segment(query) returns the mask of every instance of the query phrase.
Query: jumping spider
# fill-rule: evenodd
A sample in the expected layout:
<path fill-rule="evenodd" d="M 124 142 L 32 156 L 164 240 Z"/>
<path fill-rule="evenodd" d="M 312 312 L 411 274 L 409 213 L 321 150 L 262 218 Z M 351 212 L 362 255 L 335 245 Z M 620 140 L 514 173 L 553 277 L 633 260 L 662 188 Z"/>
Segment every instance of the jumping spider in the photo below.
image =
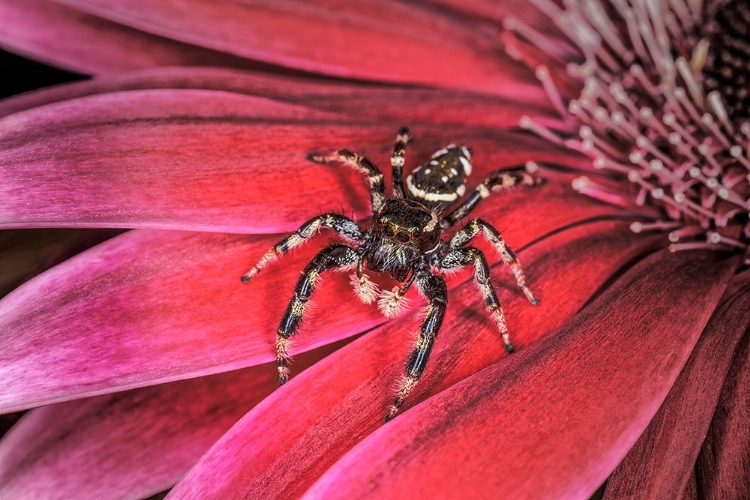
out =
<path fill-rule="evenodd" d="M 494 172 L 460 205 L 443 216 L 445 210 L 465 194 L 465 180 L 472 170 L 470 150 L 462 146 L 450 145 L 434 153 L 430 160 L 416 169 L 406 180 L 407 192 L 403 188 L 402 176 L 405 149 L 410 136 L 408 128 L 402 128 L 398 134 L 391 159 L 393 198 L 386 199 L 383 173 L 370 159 L 345 149 L 323 154 L 308 154 L 309 161 L 324 164 L 339 162 L 352 166 L 368 176 L 373 215 L 371 229 L 362 230 L 353 220 L 335 213 L 328 213 L 312 218 L 265 253 L 258 263 L 241 278 L 248 283 L 263 267 L 315 235 L 321 227 L 329 227 L 354 244 L 331 244 L 319 252 L 306 266 L 294 289 L 294 293 L 277 329 L 276 346 L 278 378 L 280 386 L 287 382 L 289 375 L 288 339 L 297 331 L 319 275 L 324 271 L 357 269 L 352 275 L 352 284 L 359 298 L 368 305 L 379 297 L 378 306 L 386 318 L 395 316 L 403 304 L 407 291 L 414 282 L 429 304 L 418 339 L 406 365 L 406 375 L 385 418 L 386 422 L 394 418 L 424 371 L 434 342 L 443 320 L 447 304 L 447 288 L 443 277 L 433 271 L 473 266 L 475 279 L 496 323 L 507 351 L 513 351 L 503 311 L 490 279 L 490 269 L 486 258 L 478 248 L 464 246 L 480 232 L 492 243 L 512 270 L 519 287 L 531 304 L 540 303 L 528 287 L 518 259 L 493 226 L 481 219 L 472 219 L 447 241 L 442 239 L 443 233 L 470 213 L 494 189 L 507 189 L 517 185 L 536 185 L 542 182 L 521 168 Z M 401 285 L 381 293 L 364 272 L 365 266 L 375 273 L 387 272 Z"/>

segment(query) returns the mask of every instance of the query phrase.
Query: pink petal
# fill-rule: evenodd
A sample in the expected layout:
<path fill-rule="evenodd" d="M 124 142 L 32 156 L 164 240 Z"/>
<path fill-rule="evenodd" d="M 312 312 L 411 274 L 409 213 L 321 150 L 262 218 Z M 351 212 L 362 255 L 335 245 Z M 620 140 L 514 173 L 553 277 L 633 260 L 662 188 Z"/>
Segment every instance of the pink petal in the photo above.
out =
<path fill-rule="evenodd" d="M 750 272 L 745 272 L 734 279 L 695 347 L 687 363 L 665 401 L 648 427 L 610 478 L 607 484 L 605 499 L 624 498 L 638 491 L 638 496 L 644 498 L 669 498 L 677 491 L 682 491 L 694 473 L 694 466 L 710 424 L 737 345 L 750 325 L 750 319 L 745 313 L 750 307 L 750 296 L 747 292 L 750 285 Z"/>
<path fill-rule="evenodd" d="M 156 68 L 98 78 L 41 90 L 0 101 L 0 116 L 52 103 L 91 95 L 130 90 L 169 89 L 192 89 L 215 90 L 259 96 L 327 111 L 345 113 L 349 116 L 375 120 L 388 120 L 418 128 L 419 123 L 445 123 L 466 126 L 488 126 L 502 128 L 515 127 L 522 115 L 532 115 L 541 123 L 551 123 L 558 118 L 545 97 L 524 94 L 509 100 L 490 95 L 445 89 L 409 87 L 394 87 L 361 83 L 357 84 L 221 68 L 201 68 L 177 67 L 173 68 Z"/>
<path fill-rule="evenodd" d="M 66 101 L 8 116 L 0 121 L 0 227 L 142 227 L 236 232 L 289 232 L 315 213 L 343 209 L 360 217 L 370 211 L 365 178 L 348 167 L 311 164 L 305 157 L 311 152 L 346 147 L 365 152 L 382 165 L 388 165 L 397 126 L 389 124 L 370 125 L 346 124 L 343 116 L 252 96 L 200 90 L 161 91 L 153 90 L 114 93 Z M 452 140 L 475 147 L 475 180 L 497 168 L 533 160 L 581 165 L 588 160 L 562 153 L 538 138 L 487 129 L 423 126 L 413 131 L 418 139 L 408 153 L 408 165 L 420 162 Z"/>
<path fill-rule="evenodd" d="M 156 2 L 145 5 L 138 1 L 66 0 L 67 5 L 129 27 L 187 43 L 247 58 L 298 69 L 352 78 L 415 83 L 484 91 L 500 95 L 512 96 L 540 92 L 530 71 L 510 60 L 503 52 L 498 37 L 498 26 L 423 5 L 392 2 L 349 3 L 332 0 L 318 1 L 314 6 L 296 7 L 271 1 L 247 3 L 224 1 L 189 0 L 180 2 Z"/>
<path fill-rule="evenodd" d="M 0 28 L 0 44 L 7 49 L 50 64 L 83 73 L 106 74 L 156 66 L 181 65 L 201 65 L 243 67 L 247 68 L 258 65 L 246 59 L 216 51 L 187 44 L 127 27 L 48 0 L 0 0 L 0 19 L 4 20 Z"/>
<path fill-rule="evenodd" d="M 33 410 L 22 419 L 0 443 L 0 497 L 5 498 L 130 498 L 144 498 L 169 488 L 176 483 L 207 449 L 236 421 L 277 387 L 274 366 L 261 365 L 244 370 L 53 405 Z M 296 360 L 295 369 L 301 371 L 339 347 L 335 344 L 302 355 Z"/>
<path fill-rule="evenodd" d="M 162 382 L 220 372 L 271 361 L 273 357 L 273 334 L 283 311 L 276 287 L 283 283 L 286 294 L 310 255 L 302 252 L 286 257 L 285 264 L 243 286 L 238 278 L 279 238 L 272 236 L 256 237 L 206 233 L 131 231 L 75 257 L 25 284 L 0 302 L 0 329 L 4 332 L 0 357 L 0 378 L 14 383 L 1 384 L 0 411 L 8 411 Z M 346 278 L 332 279 L 315 295 L 318 301 L 332 304 L 326 328 L 305 335 L 300 344 L 304 351 L 362 331 L 383 321 L 376 310 L 358 302 L 344 303 L 334 297 L 352 295 Z"/>
<path fill-rule="evenodd" d="M 415 315 L 405 315 L 335 353 L 273 394 L 225 435 L 172 492 L 169 498 L 294 498 L 302 494 L 312 482 L 357 442 L 379 428 L 413 342 L 410 333 L 419 327 Z M 515 343 L 525 346 L 555 329 L 580 308 L 595 290 L 623 264 L 642 251 L 645 241 L 632 235 L 623 223 L 599 222 L 564 231 L 535 244 L 519 254 L 533 288 L 541 297 L 542 305 L 533 308 L 518 291 L 508 270 L 496 265 L 493 273 Z M 412 405 L 446 388 L 505 356 L 498 334 L 484 311 L 481 296 L 472 282 L 450 291 L 448 315 L 432 354 L 429 367 L 408 404 Z M 575 279 L 576 287 L 568 286 Z"/>
<path fill-rule="evenodd" d="M 750 460 L 750 432 L 747 425 L 750 420 L 750 335 L 746 332 L 737 349 L 704 444 L 696 464 L 697 481 L 700 498 L 710 499 L 745 498 L 750 497 L 750 485 L 748 471 Z M 735 311 L 746 318 L 747 308 Z"/>
<path fill-rule="evenodd" d="M 714 252 L 672 254 L 664 249 L 636 264 L 595 301 L 554 334 L 437 395 L 366 438 L 341 459 L 308 491 L 304 498 L 432 498 L 448 492 L 461 492 L 461 498 L 486 498 L 489 492 L 495 498 L 588 498 L 609 475 L 648 424 L 668 392 L 718 302 L 739 260 L 735 258 L 720 260 Z"/>
<path fill-rule="evenodd" d="M 238 279 L 279 238 L 203 233 L 140 230 L 126 233 L 70 260 L 32 280 L 0 302 L 0 375 L 14 384 L 0 384 L 0 412 L 236 369 L 273 360 L 273 335 L 299 272 L 326 238 L 319 237 L 305 249 L 288 256 L 245 286 Z M 611 207 L 594 203 L 553 182 L 536 189 L 538 199 L 519 189 L 505 197 L 489 198 L 478 215 L 496 212 L 505 205 L 505 237 L 516 249 L 549 232 L 581 220 L 613 213 Z M 364 306 L 354 298 L 346 276 L 332 275 L 321 286 L 314 299 L 322 311 L 312 315 L 306 329 L 295 343 L 295 353 L 365 331 L 385 321 L 374 307 Z"/>

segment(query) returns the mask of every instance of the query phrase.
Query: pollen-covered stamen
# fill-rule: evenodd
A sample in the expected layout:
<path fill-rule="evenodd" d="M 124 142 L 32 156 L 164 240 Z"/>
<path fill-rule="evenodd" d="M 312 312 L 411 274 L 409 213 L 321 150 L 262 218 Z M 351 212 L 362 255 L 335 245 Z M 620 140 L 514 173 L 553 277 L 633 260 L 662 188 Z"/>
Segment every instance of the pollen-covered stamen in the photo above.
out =
<path fill-rule="evenodd" d="M 564 8 L 552 0 L 529 0 L 556 24 L 563 47 L 577 46 L 579 55 L 565 57 L 557 68 L 554 59 L 534 69 L 554 108 L 577 126 L 566 135 L 524 116 L 520 126 L 554 143 L 578 150 L 592 158 L 596 169 L 610 172 L 635 186 L 632 190 L 582 177 L 574 182 L 575 189 L 595 198 L 629 208 L 638 205 L 656 207 L 653 222 L 645 221 L 635 228 L 671 231 L 670 238 L 676 237 L 675 225 L 701 229 L 686 232 L 674 249 L 705 247 L 732 250 L 746 248 L 750 230 L 748 219 L 750 180 L 750 55 L 750 6 L 740 0 L 708 0 L 702 3 L 683 0 L 657 0 L 646 2 L 618 0 L 563 1 Z M 552 42 L 549 34 L 543 40 L 516 18 L 505 24 L 504 40 L 519 55 L 529 54 L 529 60 L 535 59 L 529 45 L 542 50 Z M 581 89 L 579 95 L 564 95 L 554 84 L 551 74 L 564 74 Z"/>

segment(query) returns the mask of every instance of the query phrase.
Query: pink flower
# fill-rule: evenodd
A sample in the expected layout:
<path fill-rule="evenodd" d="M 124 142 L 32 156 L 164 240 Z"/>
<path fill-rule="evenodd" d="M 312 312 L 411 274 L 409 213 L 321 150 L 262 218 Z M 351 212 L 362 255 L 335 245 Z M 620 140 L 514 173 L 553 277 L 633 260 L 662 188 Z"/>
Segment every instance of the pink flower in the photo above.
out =
<path fill-rule="evenodd" d="M 721 48 L 721 35 L 711 35 L 717 13 L 683 2 L 572 1 L 564 11 L 548 0 L 411 5 L 394 3 L 290 5 L 286 3 L 162 2 L 145 7 L 129 1 L 67 0 L 0 3 L 2 45 L 54 64 L 100 76 L 88 81 L 20 96 L 0 103 L 0 225 L 7 229 L 52 227 L 132 229 L 50 268 L 0 300 L 0 410 L 30 410 L 0 442 L 0 492 L 12 498 L 140 498 L 171 488 L 170 498 L 368 497 L 587 498 L 611 475 L 604 496 L 670 497 L 684 490 L 721 498 L 746 487 L 748 381 L 746 241 L 746 147 L 741 106 L 732 108 L 715 51 L 701 64 L 701 39 Z M 275 389 L 273 334 L 297 275 L 326 237 L 276 263 L 246 287 L 237 278 L 284 234 L 318 213 L 337 209 L 363 220 L 369 209 L 366 185 L 356 173 L 304 161 L 309 152 L 348 147 L 386 166 L 397 128 L 409 123 L 417 137 L 406 153 L 411 168 L 450 141 L 473 146 L 476 183 L 495 169 L 536 160 L 550 182 L 539 188 L 488 198 L 475 213 L 495 223 L 517 251 L 541 305 L 531 308 L 501 265 L 493 273 L 518 352 L 507 357 L 468 272 L 449 277 L 449 312 L 426 372 L 399 417 L 384 427 L 380 422 L 403 368 L 421 300 L 415 297 L 413 311 L 389 322 L 354 298 L 346 276 L 331 275 L 314 295 L 318 308 L 294 343 L 297 361 L 290 384 Z M 713 86 L 721 100 L 689 92 L 691 78 Z M 536 68 L 542 86 L 502 50 Z M 669 61 L 697 52 L 695 66 Z M 683 99 L 712 118 L 695 119 Z M 740 19 L 744 6 L 729 2 Z"/>

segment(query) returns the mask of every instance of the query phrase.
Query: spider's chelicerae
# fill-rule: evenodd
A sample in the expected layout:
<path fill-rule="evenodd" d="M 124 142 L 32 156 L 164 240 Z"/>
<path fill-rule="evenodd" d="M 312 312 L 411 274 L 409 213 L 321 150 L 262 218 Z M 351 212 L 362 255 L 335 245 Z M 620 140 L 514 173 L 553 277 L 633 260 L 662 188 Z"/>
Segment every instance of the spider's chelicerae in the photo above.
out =
<path fill-rule="evenodd" d="M 482 219 L 472 219 L 446 241 L 443 233 L 465 217 L 494 189 L 506 189 L 519 185 L 536 185 L 542 183 L 522 168 L 499 171 L 491 174 L 464 202 L 445 215 L 445 210 L 465 194 L 465 181 L 472 169 L 470 150 L 462 146 L 450 145 L 434 153 L 430 160 L 416 169 L 407 178 L 404 192 L 402 178 L 405 148 L 411 135 L 405 127 L 399 131 L 391 158 L 393 198 L 386 199 L 383 174 L 370 159 L 344 149 L 325 154 L 309 154 L 308 159 L 317 163 L 342 163 L 352 166 L 368 176 L 373 216 L 370 229 L 363 230 L 353 220 L 335 213 L 322 214 L 307 221 L 295 232 L 272 247 L 249 272 L 242 276 L 242 282 L 248 282 L 266 265 L 313 236 L 323 227 L 333 229 L 347 240 L 348 244 L 331 244 L 319 252 L 305 267 L 279 325 L 276 338 L 278 381 L 281 386 L 289 379 L 288 339 L 297 331 L 320 273 L 330 270 L 357 270 L 352 275 L 352 284 L 360 299 L 368 305 L 378 299 L 378 307 L 387 318 L 395 316 L 403 304 L 406 292 L 414 283 L 429 303 L 426 316 L 422 322 L 418 339 L 406 365 L 406 375 L 385 418 L 386 423 L 395 416 L 423 373 L 447 308 L 447 286 L 439 271 L 473 265 L 475 278 L 485 302 L 489 308 L 508 352 L 513 350 L 503 311 L 490 279 L 490 269 L 486 258 L 480 250 L 465 244 L 481 232 L 495 247 L 514 274 L 519 288 L 533 305 L 540 303 L 527 285 L 518 259 L 494 227 Z M 380 291 L 364 272 L 365 268 L 377 273 L 388 272 L 400 285 L 389 291 Z"/>

